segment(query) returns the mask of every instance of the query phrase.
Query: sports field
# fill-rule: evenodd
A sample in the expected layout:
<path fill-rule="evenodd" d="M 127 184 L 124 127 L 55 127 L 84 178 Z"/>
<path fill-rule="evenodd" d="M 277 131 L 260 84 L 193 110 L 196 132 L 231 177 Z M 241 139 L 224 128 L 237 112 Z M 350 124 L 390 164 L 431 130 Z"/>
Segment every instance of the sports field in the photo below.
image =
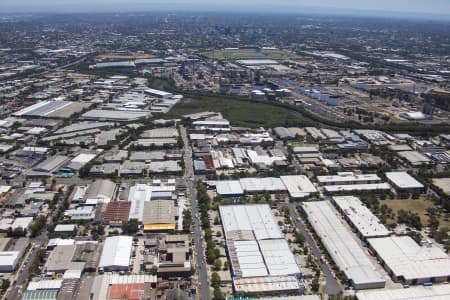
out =
<path fill-rule="evenodd" d="M 276 49 L 221 49 L 223 50 L 209 51 L 203 51 L 196 53 L 199 55 L 208 59 L 225 60 L 233 60 L 256 59 L 270 59 L 275 60 L 300 59 L 301 57 L 293 53 L 284 50 Z"/>

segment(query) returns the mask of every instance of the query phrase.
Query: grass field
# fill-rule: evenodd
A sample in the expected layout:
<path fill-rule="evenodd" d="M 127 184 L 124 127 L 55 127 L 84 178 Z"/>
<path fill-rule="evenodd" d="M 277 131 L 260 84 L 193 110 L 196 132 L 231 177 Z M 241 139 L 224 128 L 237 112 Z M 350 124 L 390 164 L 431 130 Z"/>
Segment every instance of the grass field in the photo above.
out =
<path fill-rule="evenodd" d="M 274 49 L 259 50 L 253 49 L 222 49 L 224 50 L 211 51 L 207 51 L 199 52 L 198 55 L 205 57 L 209 59 L 223 60 L 227 59 L 231 60 L 252 59 L 271 59 L 275 60 L 298 59 L 301 57 L 297 55 L 284 50 Z"/>
<path fill-rule="evenodd" d="M 172 117 L 181 117 L 182 115 L 206 111 L 212 111 L 221 112 L 223 116 L 229 120 L 233 126 L 256 127 L 262 126 L 267 128 L 271 127 L 287 125 L 300 125 L 301 120 L 292 115 L 289 111 L 283 108 L 274 107 L 267 104 L 255 103 L 230 99 L 186 99 L 174 106 L 168 115 Z"/>
<path fill-rule="evenodd" d="M 422 224 L 426 225 L 428 221 L 428 217 L 426 214 L 426 209 L 430 207 L 434 207 L 434 203 L 430 200 L 423 198 L 415 200 L 385 200 L 381 201 L 381 204 L 385 204 L 393 210 L 396 215 L 398 211 L 402 209 L 406 211 L 410 211 L 419 215 L 421 219 Z M 444 220 L 444 212 L 439 219 L 440 227 L 446 227 L 450 229 L 450 223 Z M 396 221 L 395 219 L 391 221 Z"/>

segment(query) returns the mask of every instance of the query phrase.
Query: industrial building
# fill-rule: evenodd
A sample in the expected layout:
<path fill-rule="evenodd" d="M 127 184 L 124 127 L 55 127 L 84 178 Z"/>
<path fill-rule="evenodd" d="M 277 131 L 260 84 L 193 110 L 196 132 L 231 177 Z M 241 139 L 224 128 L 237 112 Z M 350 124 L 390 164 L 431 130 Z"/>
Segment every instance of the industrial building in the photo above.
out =
<path fill-rule="evenodd" d="M 303 175 L 292 175 L 290 176 L 281 176 L 280 178 L 270 177 L 258 178 L 256 177 L 242 178 L 238 180 L 212 181 L 206 182 L 210 186 L 215 186 L 217 193 L 225 197 L 238 197 L 245 194 L 260 193 L 269 193 L 288 192 L 292 198 L 305 198 L 318 191 L 307 177 Z"/>
<path fill-rule="evenodd" d="M 332 198 L 332 202 L 338 210 L 349 223 L 352 227 L 356 229 L 358 233 L 362 238 L 381 237 L 385 237 L 390 235 L 391 231 L 386 228 L 376 216 L 372 213 L 368 207 L 363 204 L 359 198 L 352 196 L 336 196 Z"/>
<path fill-rule="evenodd" d="M 410 236 L 390 236 L 392 237 L 368 239 L 368 243 L 393 279 L 395 281 L 401 282 L 405 284 L 420 284 L 428 282 L 441 282 L 450 280 L 450 257 L 441 249 L 434 246 L 429 247 L 419 246 Z"/>
<path fill-rule="evenodd" d="M 172 98 L 173 96 L 173 94 L 168 92 L 163 91 L 149 88 L 148 88 L 144 90 L 145 93 L 155 97 L 162 98 Z"/>
<path fill-rule="evenodd" d="M 20 256 L 20 251 L 1 251 L 0 254 L 0 272 L 12 272 L 15 270 L 16 266 L 20 259 L 21 255 Z"/>
<path fill-rule="evenodd" d="M 391 186 L 387 183 L 383 183 L 378 175 L 374 174 L 356 174 L 352 172 L 338 172 L 337 175 L 333 175 L 317 176 L 317 180 L 327 193 L 333 193 L 345 191 L 373 191 L 390 190 Z"/>
<path fill-rule="evenodd" d="M 264 66 L 279 65 L 280 63 L 274 60 L 268 59 L 247 59 L 243 60 L 237 60 L 236 63 L 248 67 L 259 67 Z"/>
<path fill-rule="evenodd" d="M 375 174 L 356 174 L 352 172 L 340 172 L 336 174 L 338 175 L 333 175 L 317 176 L 317 179 L 320 185 L 324 186 L 327 185 L 346 185 L 367 184 L 372 184 L 381 182 L 381 178 Z"/>
<path fill-rule="evenodd" d="M 231 131 L 231 129 L 230 124 L 228 120 L 198 120 L 200 121 L 195 121 L 191 124 L 195 131 L 196 130 L 201 131 L 226 132 Z"/>
<path fill-rule="evenodd" d="M 402 151 L 397 153 L 398 157 L 399 156 L 406 161 L 412 166 L 415 167 L 419 167 L 423 165 L 431 164 L 431 160 L 423 154 L 419 152 L 415 151 Z"/>
<path fill-rule="evenodd" d="M 236 293 L 245 293 L 249 294 L 260 293 L 299 291 L 299 284 L 297 279 L 301 274 L 300 269 L 280 229 L 273 216 L 269 205 L 232 205 L 230 206 L 220 206 L 219 210 L 225 235 L 229 258 L 231 265 L 234 289 Z"/>
<path fill-rule="evenodd" d="M 276 135 L 281 139 L 295 139 L 296 135 L 295 133 L 291 132 L 288 128 L 282 127 L 277 127 L 273 129 Z"/>
<path fill-rule="evenodd" d="M 53 173 L 57 172 L 65 163 L 69 161 L 69 157 L 60 155 L 56 155 L 50 157 L 44 161 L 35 166 L 33 169 L 34 172 Z"/>
<path fill-rule="evenodd" d="M 395 289 L 372 290 L 370 291 L 360 291 L 356 293 L 358 300 L 412 300 L 410 299 L 419 300 L 445 300 L 450 299 L 450 285 L 446 284 L 445 285 L 423 286 L 415 286 L 407 288 Z"/>
<path fill-rule="evenodd" d="M 416 180 L 415 178 L 410 175 L 406 172 L 388 172 L 387 171 L 386 176 L 388 180 L 396 189 L 400 191 L 415 192 L 419 192 L 423 190 L 424 190 L 424 185 Z"/>
<path fill-rule="evenodd" d="M 103 270 L 112 272 L 117 271 L 125 271 L 129 269 L 130 260 L 132 252 L 132 248 L 133 238 L 130 236 L 115 236 L 106 238 L 98 267 Z"/>
<path fill-rule="evenodd" d="M 131 207 L 131 202 L 119 201 L 114 201 L 116 202 L 112 202 L 108 203 L 108 205 L 103 217 L 105 221 L 109 223 L 111 225 L 122 225 L 122 223 L 128 221 Z"/>
<path fill-rule="evenodd" d="M 380 273 L 376 270 L 375 266 L 359 243 L 357 242 L 356 238 L 347 228 L 337 214 L 337 212 L 329 201 L 318 201 L 316 202 L 304 202 L 302 207 L 306 214 L 310 223 L 321 240 L 330 255 L 341 271 L 343 271 L 352 286 L 356 289 L 360 289 L 383 288 L 385 285 L 385 281 Z"/>
<path fill-rule="evenodd" d="M 68 165 L 64 167 L 64 169 L 73 171 L 77 171 L 81 169 L 81 168 L 92 160 L 97 156 L 97 154 L 87 153 L 81 153 L 78 155 L 70 161 Z"/>
<path fill-rule="evenodd" d="M 142 222 L 144 226 L 144 231 L 161 231 L 176 230 L 176 220 L 178 216 L 177 206 L 176 208 L 174 201 L 170 200 L 153 200 L 148 202 L 144 202 L 144 209 L 142 218 Z"/>
<path fill-rule="evenodd" d="M 108 203 L 112 201 L 114 197 L 116 190 L 116 184 L 110 180 L 104 179 L 106 180 L 97 180 L 90 184 L 85 196 L 86 200 L 86 203 L 92 204 L 103 203 Z"/>
<path fill-rule="evenodd" d="M 132 122 L 137 121 L 140 119 L 146 118 L 151 116 L 151 112 L 142 110 L 142 111 L 118 110 L 107 110 L 95 109 L 87 112 L 82 115 L 81 119 L 85 120 L 98 121 L 124 122 Z"/>
<path fill-rule="evenodd" d="M 156 288 L 157 279 L 157 275 L 140 275 L 136 274 L 128 275 L 123 275 L 107 273 L 106 274 L 95 276 L 90 292 L 91 298 L 93 300 L 116 299 L 147 299 L 151 297 L 152 293 L 152 289 Z"/>
<path fill-rule="evenodd" d="M 57 100 L 53 100 L 49 101 L 41 101 L 35 104 L 25 108 L 13 114 L 13 116 L 22 117 L 30 117 L 49 118 L 53 118 L 64 119 L 69 118 L 73 115 L 80 112 L 84 109 L 89 107 L 93 104 L 86 102 L 73 102 Z"/>
<path fill-rule="evenodd" d="M 303 175 L 293 175 L 289 176 L 281 176 L 280 178 L 286 187 L 289 193 L 290 197 L 294 198 L 294 199 L 307 197 L 314 193 L 317 193 L 317 190 L 307 176 Z"/>
<path fill-rule="evenodd" d="M 63 273 L 67 270 L 84 270 L 84 262 L 76 262 L 72 261 L 73 256 L 75 252 L 76 246 L 73 242 L 69 244 L 64 244 L 56 246 L 50 253 L 47 259 L 45 266 L 45 272 L 50 273 Z"/>

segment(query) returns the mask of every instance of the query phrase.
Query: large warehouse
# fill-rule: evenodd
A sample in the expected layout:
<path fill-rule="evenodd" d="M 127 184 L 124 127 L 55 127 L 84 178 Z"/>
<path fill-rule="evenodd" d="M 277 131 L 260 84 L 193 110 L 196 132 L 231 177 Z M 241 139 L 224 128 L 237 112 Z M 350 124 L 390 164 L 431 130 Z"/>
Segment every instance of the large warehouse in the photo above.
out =
<path fill-rule="evenodd" d="M 353 235 L 346 227 L 329 201 L 319 201 L 315 202 L 303 202 L 303 209 L 307 215 L 309 221 L 320 238 L 334 261 L 345 274 L 355 289 L 383 288 L 385 285 L 385 281 L 374 265 Z"/>
<path fill-rule="evenodd" d="M 18 251 L 1 251 L 0 254 L 0 272 L 13 272 L 16 266 L 20 259 L 20 252 Z"/>
<path fill-rule="evenodd" d="M 418 284 L 428 282 L 440 282 L 450 280 L 450 257 L 438 247 L 420 247 L 410 236 L 392 236 L 392 237 L 368 239 L 371 248 L 375 251 L 387 270 L 392 276 L 394 280 L 408 284 Z"/>
<path fill-rule="evenodd" d="M 254 177 L 244 178 L 237 180 L 231 180 L 208 182 L 208 185 L 217 187 L 216 188 L 217 193 L 225 197 L 238 197 L 245 194 L 260 193 L 268 192 L 269 193 L 288 192 L 292 198 L 304 198 L 309 196 L 317 191 L 312 182 L 304 175 L 292 175 L 290 176 L 281 176 L 280 178 L 270 177 L 258 178 Z"/>
<path fill-rule="evenodd" d="M 332 202 L 336 207 L 349 222 L 353 227 L 357 229 L 359 235 L 364 238 L 377 237 L 382 237 L 389 236 L 391 233 L 370 210 L 368 207 L 363 204 L 359 198 L 352 196 L 336 196 L 332 198 Z"/>
<path fill-rule="evenodd" d="M 357 292 L 357 298 L 360 300 L 412 300 L 410 299 L 419 300 L 446 300 L 450 299 L 450 285 L 438 285 L 423 287 L 425 286 L 416 286 L 405 289 L 406 288 L 396 289 L 389 289 L 366 291 Z"/>
<path fill-rule="evenodd" d="M 132 251 L 132 247 L 133 239 L 131 236 L 114 236 L 112 237 L 107 237 L 104 244 L 103 250 L 98 267 L 106 271 L 120 271 L 129 269 L 130 260 Z"/>
<path fill-rule="evenodd" d="M 84 109 L 89 107 L 93 104 L 86 102 L 75 102 L 56 100 L 51 100 L 47 101 L 41 101 L 35 104 L 25 108 L 13 114 L 14 116 L 21 117 L 30 117 L 51 118 L 55 118 L 64 119 L 69 118 L 73 115 L 80 112 Z"/>
<path fill-rule="evenodd" d="M 396 189 L 403 191 L 410 191 L 408 192 L 420 191 L 424 189 L 424 185 L 419 182 L 413 177 L 406 172 L 388 172 L 387 171 L 386 176 L 389 181 L 389 182 L 393 184 Z"/>
<path fill-rule="evenodd" d="M 220 206 L 219 209 L 225 236 L 232 272 L 235 291 L 239 293 L 294 291 L 300 288 L 299 284 L 296 278 L 301 275 L 300 270 L 285 238 L 274 218 L 269 205 L 240 205 Z M 257 282 L 260 287 L 264 286 L 264 289 L 254 290 Z M 281 284 L 281 282 L 290 284 Z"/>

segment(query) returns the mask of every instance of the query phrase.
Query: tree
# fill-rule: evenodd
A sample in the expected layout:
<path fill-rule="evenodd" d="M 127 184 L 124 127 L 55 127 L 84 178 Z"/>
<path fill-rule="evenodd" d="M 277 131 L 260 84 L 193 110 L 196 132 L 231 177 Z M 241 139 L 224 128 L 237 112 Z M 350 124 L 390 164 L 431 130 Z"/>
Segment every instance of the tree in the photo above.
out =
<path fill-rule="evenodd" d="M 185 209 L 184 211 L 183 209 L 183 230 L 186 231 L 190 231 L 192 224 L 192 214 L 190 210 Z"/>
<path fill-rule="evenodd" d="M 215 252 L 213 248 L 209 248 L 207 251 L 206 255 L 207 263 L 209 264 L 213 264 L 216 258 Z"/>
<path fill-rule="evenodd" d="M 2 279 L 2 280 L 0 288 L 2 292 L 2 293 L 6 291 L 8 289 L 10 285 L 10 281 L 7 279 Z"/>
<path fill-rule="evenodd" d="M 137 219 L 131 219 L 130 221 L 126 222 L 123 223 L 122 228 L 122 232 L 127 235 L 133 235 L 137 233 L 139 229 L 139 224 Z"/>
<path fill-rule="evenodd" d="M 305 241 L 305 237 L 304 236 L 301 232 L 297 232 L 295 235 L 295 242 L 301 246 L 303 245 Z"/>
<path fill-rule="evenodd" d="M 312 280 L 312 284 L 311 287 L 314 292 L 317 292 L 318 291 L 320 286 L 319 279 L 320 278 L 316 277 Z"/>
<path fill-rule="evenodd" d="M 217 272 L 218 271 L 221 269 L 222 265 L 222 264 L 221 260 L 217 258 L 214 262 L 214 268 Z"/>
<path fill-rule="evenodd" d="M 214 295 L 213 299 L 216 300 L 223 300 L 224 298 L 224 297 L 220 289 L 221 288 L 215 288 L 214 291 L 213 295 Z"/>
<path fill-rule="evenodd" d="M 212 287 L 220 287 L 221 281 L 220 275 L 217 272 L 213 272 L 211 276 L 211 283 Z"/>

